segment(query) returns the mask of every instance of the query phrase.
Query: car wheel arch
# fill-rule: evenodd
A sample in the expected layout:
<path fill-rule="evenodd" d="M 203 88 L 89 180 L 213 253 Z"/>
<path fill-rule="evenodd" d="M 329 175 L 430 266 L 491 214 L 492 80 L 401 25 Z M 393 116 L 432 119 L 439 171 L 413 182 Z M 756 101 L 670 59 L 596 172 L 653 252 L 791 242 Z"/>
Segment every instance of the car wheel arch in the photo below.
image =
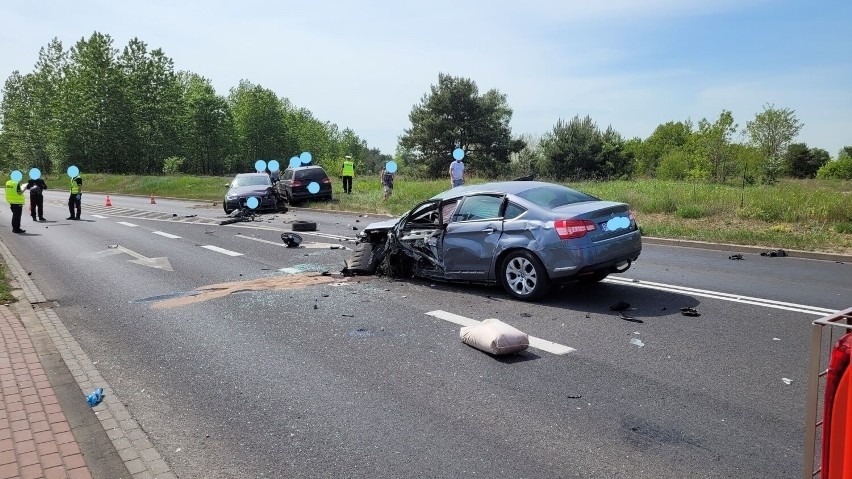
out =
<path fill-rule="evenodd" d="M 525 248 L 513 248 L 505 251 L 498 255 L 499 262 L 496 263 L 496 276 L 497 284 L 504 288 L 506 292 L 515 298 L 524 301 L 531 301 L 539 299 L 544 296 L 549 292 L 551 285 L 551 280 L 548 271 L 540 257 L 535 251 Z M 535 284 L 532 291 L 527 294 L 523 294 L 512 291 L 507 276 L 507 262 L 514 258 L 528 259 L 535 270 L 536 276 Z"/>

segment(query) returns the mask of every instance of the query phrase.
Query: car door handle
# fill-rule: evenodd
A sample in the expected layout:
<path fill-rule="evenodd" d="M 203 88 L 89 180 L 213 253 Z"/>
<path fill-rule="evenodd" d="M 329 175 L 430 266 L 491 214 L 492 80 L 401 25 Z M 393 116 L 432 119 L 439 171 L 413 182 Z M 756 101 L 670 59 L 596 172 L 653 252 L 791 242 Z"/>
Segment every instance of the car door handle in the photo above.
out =
<path fill-rule="evenodd" d="M 488 228 L 486 228 L 481 231 L 487 234 L 491 234 L 495 232 L 494 228 L 490 227 L 486 227 Z"/>

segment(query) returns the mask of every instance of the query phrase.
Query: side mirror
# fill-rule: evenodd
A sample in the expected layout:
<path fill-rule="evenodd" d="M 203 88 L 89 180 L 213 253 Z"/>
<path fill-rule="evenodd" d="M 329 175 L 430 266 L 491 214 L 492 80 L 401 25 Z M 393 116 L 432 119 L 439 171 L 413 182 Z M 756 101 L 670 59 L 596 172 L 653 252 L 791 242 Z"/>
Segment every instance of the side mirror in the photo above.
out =
<path fill-rule="evenodd" d="M 229 182 L 228 184 L 223 185 L 227 188 L 231 188 L 229 187 L 231 186 Z"/>

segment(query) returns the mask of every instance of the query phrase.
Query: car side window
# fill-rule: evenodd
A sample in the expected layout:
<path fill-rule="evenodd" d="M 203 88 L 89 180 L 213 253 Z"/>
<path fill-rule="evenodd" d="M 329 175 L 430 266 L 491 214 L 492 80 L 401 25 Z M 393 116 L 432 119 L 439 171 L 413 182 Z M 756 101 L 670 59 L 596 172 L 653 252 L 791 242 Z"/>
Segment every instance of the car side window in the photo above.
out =
<path fill-rule="evenodd" d="M 502 204 L 504 199 L 502 196 L 482 195 L 466 197 L 459 208 L 458 208 L 453 216 L 453 221 L 472 221 L 499 218 Z"/>
<path fill-rule="evenodd" d="M 509 202 L 506 206 L 505 211 L 503 216 L 506 220 L 515 218 L 526 212 L 526 209 L 516 204 Z"/>

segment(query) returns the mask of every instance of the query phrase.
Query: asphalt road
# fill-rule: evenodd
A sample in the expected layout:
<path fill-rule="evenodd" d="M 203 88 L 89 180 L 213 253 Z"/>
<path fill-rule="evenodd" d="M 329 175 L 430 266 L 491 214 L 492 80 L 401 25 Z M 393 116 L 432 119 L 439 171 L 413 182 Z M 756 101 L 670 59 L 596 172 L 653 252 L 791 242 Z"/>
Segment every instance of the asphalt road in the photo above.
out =
<path fill-rule="evenodd" d="M 849 307 L 852 278 L 849 264 L 745 254 L 742 261 L 728 260 L 730 252 L 648 245 L 631 271 L 593 287 L 564 287 L 536 305 L 514 301 L 497 288 L 410 280 L 310 276 L 310 272 L 339 272 L 355 235 L 371 218 L 298 209 L 227 227 L 216 224 L 225 217 L 220 204 L 112 196 L 112 207 L 103 207 L 104 195 L 84 194 L 83 222 L 67 221 L 66 195 L 48 191 L 45 215 L 51 222 L 35 224 L 24 217 L 25 235 L 13 235 L 5 212 L 0 236 L 46 297 L 55 302 L 55 310 L 180 478 L 253 477 L 436 477 L 731 478 L 799 477 L 801 472 L 809 324 L 823 312 Z M 572 349 L 564 355 L 537 348 L 510 357 L 494 358 L 461 343 L 453 314 L 474 320 L 499 318 L 534 336 Z M 279 237 L 295 219 L 311 219 L 320 225 L 317 234 L 304 234 L 303 248 L 285 248 Z M 622 300 L 632 305 L 625 322 L 608 307 Z M 679 307 L 696 307 L 701 317 L 681 316 Z"/>

